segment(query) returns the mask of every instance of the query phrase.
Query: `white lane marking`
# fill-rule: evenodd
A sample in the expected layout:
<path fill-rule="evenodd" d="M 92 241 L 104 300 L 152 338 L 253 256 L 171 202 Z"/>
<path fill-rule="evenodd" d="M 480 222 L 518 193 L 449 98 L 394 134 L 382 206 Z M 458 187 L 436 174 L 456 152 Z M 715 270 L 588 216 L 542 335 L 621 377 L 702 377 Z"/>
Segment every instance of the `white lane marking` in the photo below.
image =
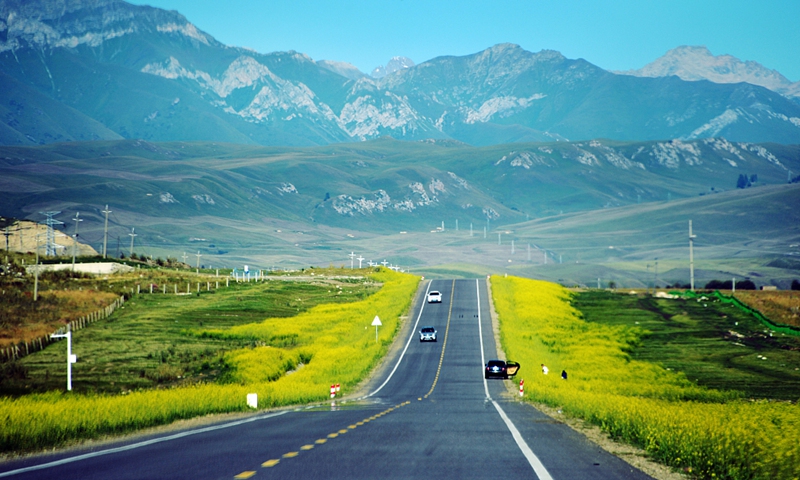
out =
<path fill-rule="evenodd" d="M 491 401 L 509 430 L 521 451 L 526 458 L 533 469 L 539 480 L 552 480 L 552 478 L 538 457 L 534 454 L 518 430 L 497 402 L 492 399 L 488 390 L 488 386 L 485 375 L 483 381 L 487 399 Z M 485 358 L 481 322 L 481 310 L 479 280 L 476 278 L 479 335 L 482 365 L 485 365 Z"/>
<path fill-rule="evenodd" d="M 183 432 L 163 437 L 156 438 L 132 444 L 84 454 L 66 458 L 38 465 L 31 466 L 0 473 L 0 477 L 6 477 L 22 473 L 50 468 L 83 460 L 106 455 L 127 451 L 146 446 L 174 440 L 193 435 L 227 428 L 274 417 L 289 413 L 289 410 L 270 414 L 202 428 Z"/>
<path fill-rule="evenodd" d="M 409 338 L 396 364 L 386 379 L 376 390 L 361 398 L 368 398 L 378 393 L 390 380 L 399 366 L 412 340 L 416 335 L 419 322 L 426 303 L 427 295 L 430 289 L 432 281 L 428 283 L 422 305 L 420 308 L 419 313 L 414 326 L 411 330 Z"/>
<path fill-rule="evenodd" d="M 515 441 L 533 469 L 539 480 L 552 480 L 552 478 L 544 466 L 528 445 L 511 420 L 509 419 L 504 411 L 496 401 L 492 400 L 491 401 L 505 423 Z"/>

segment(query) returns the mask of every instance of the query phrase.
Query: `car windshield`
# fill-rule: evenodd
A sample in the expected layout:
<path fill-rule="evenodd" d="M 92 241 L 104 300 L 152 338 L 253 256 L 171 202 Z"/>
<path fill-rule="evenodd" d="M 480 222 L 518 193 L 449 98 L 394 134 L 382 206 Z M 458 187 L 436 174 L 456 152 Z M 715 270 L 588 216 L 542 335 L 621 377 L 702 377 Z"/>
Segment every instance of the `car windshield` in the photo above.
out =
<path fill-rule="evenodd" d="M 423 327 L 421 330 L 422 333 L 432 333 L 436 330 L 432 327 Z"/>
<path fill-rule="evenodd" d="M 505 362 L 496 360 L 494 360 L 488 362 L 487 367 L 490 368 L 497 367 L 502 368 L 505 366 Z"/>
<path fill-rule="evenodd" d="M 441 293 L 437 291 L 434 291 L 430 292 L 430 295 L 433 296 L 439 296 L 440 294 Z"/>

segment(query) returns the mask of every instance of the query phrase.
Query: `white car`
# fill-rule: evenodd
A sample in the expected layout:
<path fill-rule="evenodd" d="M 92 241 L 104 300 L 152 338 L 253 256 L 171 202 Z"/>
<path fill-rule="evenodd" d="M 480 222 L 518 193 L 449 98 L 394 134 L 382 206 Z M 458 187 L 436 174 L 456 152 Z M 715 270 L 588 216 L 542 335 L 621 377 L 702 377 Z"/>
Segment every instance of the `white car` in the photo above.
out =
<path fill-rule="evenodd" d="M 428 327 L 423 327 L 420 331 L 420 342 L 430 341 L 437 342 L 437 332 L 434 327 L 430 326 L 426 326 Z"/>
<path fill-rule="evenodd" d="M 442 296 L 440 292 L 436 291 L 432 291 L 428 293 L 427 300 L 428 303 L 441 303 L 442 301 Z"/>

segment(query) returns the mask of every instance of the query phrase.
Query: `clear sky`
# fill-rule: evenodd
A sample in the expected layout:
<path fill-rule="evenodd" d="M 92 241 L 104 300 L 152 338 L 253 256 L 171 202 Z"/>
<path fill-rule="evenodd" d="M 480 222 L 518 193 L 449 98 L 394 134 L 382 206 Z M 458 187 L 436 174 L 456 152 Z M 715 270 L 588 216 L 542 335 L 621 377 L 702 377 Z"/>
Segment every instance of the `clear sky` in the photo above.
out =
<path fill-rule="evenodd" d="M 263 53 L 292 50 L 304 53 L 316 60 L 347 61 L 366 73 L 395 56 L 406 56 L 418 63 L 443 55 L 467 55 L 500 43 L 515 43 L 532 52 L 547 49 L 557 50 L 569 58 L 581 58 L 608 70 L 638 69 L 679 45 L 706 45 L 714 55 L 729 54 L 743 60 L 753 60 L 778 71 L 794 82 L 800 80 L 800 0 L 365 0 L 129 0 L 135 4 L 144 4 L 180 12 L 191 22 L 224 44 L 250 48 Z"/>

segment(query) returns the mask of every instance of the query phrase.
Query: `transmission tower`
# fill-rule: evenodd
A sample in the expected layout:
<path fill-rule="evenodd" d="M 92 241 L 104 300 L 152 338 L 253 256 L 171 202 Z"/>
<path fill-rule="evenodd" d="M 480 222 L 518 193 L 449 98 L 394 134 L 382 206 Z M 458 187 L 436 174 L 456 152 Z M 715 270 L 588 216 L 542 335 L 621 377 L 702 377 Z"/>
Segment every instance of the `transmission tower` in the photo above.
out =
<path fill-rule="evenodd" d="M 55 235 L 53 226 L 63 224 L 63 222 L 54 219 L 53 216 L 62 213 L 59 211 L 50 211 L 48 212 L 39 212 L 47 217 L 46 222 L 47 227 L 46 234 L 46 247 L 45 256 L 56 256 Z"/>

